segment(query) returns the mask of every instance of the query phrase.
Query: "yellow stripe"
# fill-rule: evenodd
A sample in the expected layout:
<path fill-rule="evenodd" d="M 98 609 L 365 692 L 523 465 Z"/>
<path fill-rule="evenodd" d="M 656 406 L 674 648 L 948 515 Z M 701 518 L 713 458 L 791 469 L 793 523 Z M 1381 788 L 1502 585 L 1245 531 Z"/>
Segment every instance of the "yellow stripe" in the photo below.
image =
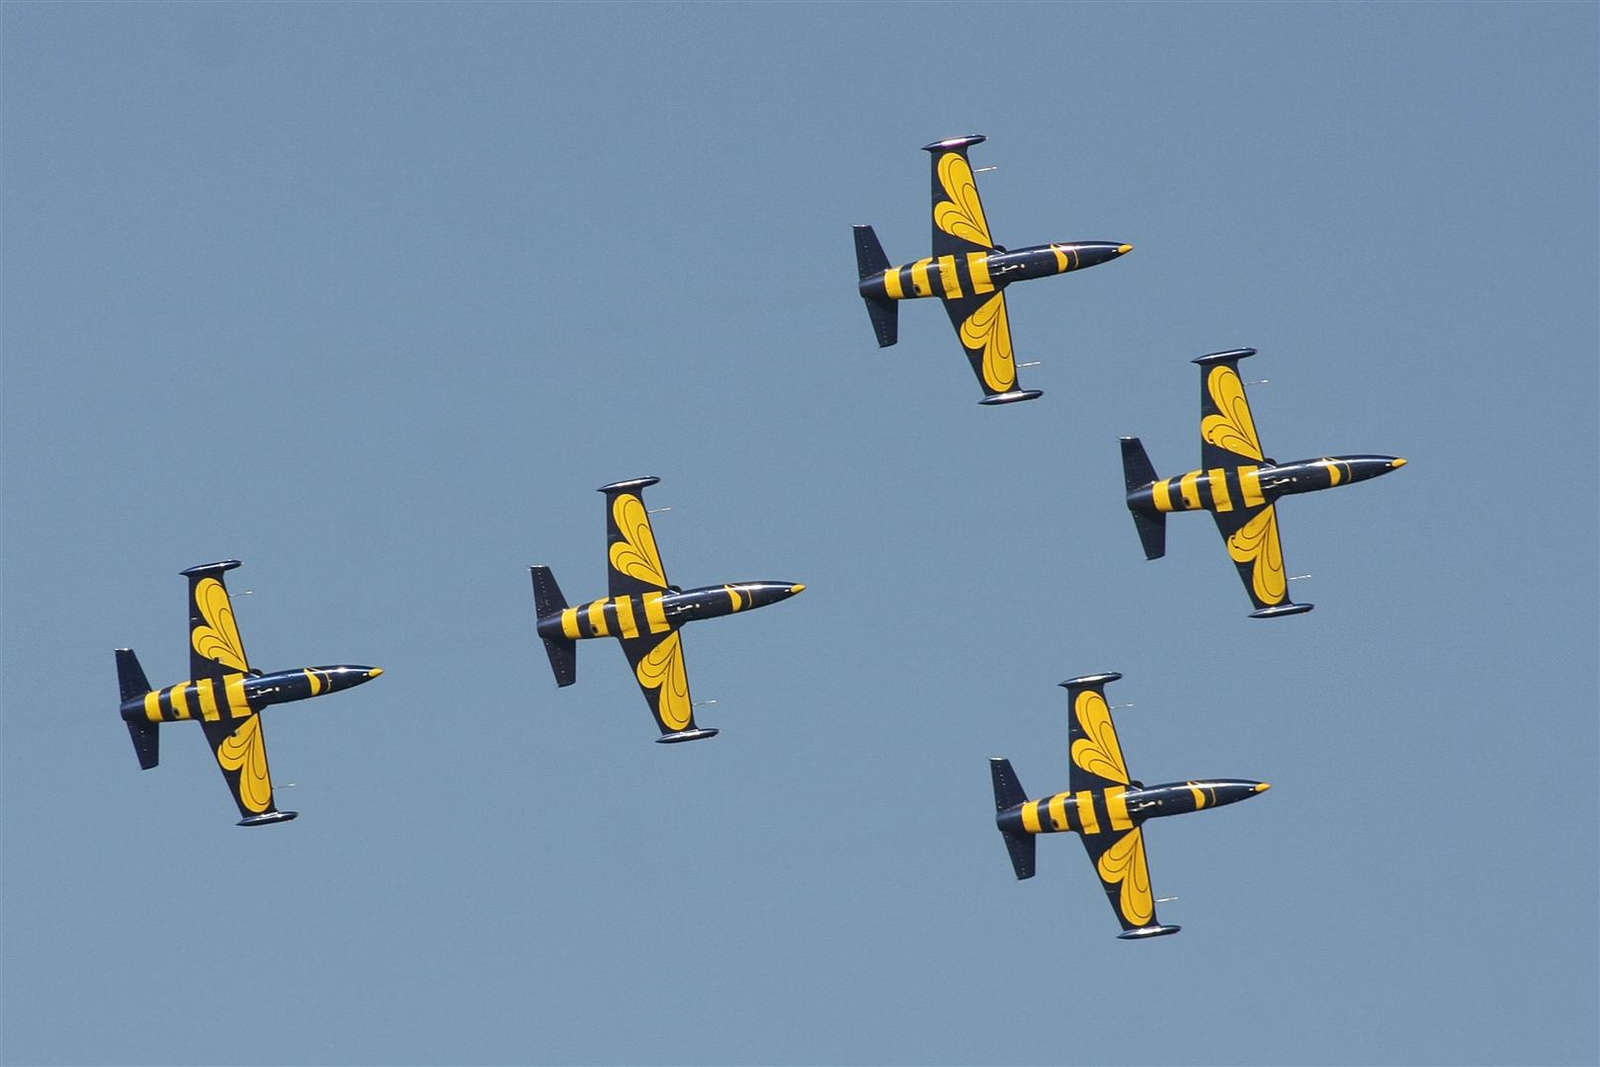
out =
<path fill-rule="evenodd" d="M 592 632 L 597 636 L 609 636 L 609 629 L 604 612 L 606 601 L 603 597 L 587 605 L 587 619 Z"/>
<path fill-rule="evenodd" d="M 582 636 L 579 630 L 578 619 L 578 608 L 564 608 L 561 615 L 563 635 L 569 639 L 576 640 Z"/>
<path fill-rule="evenodd" d="M 1191 782 L 1186 784 L 1188 784 L 1196 804 L 1196 810 L 1202 810 L 1206 805 L 1206 796 L 1203 790 Z"/>
<path fill-rule="evenodd" d="M 1259 469 L 1254 466 L 1244 466 L 1239 468 L 1239 478 L 1244 502 L 1247 507 L 1259 506 L 1265 502 L 1259 483 Z"/>
<path fill-rule="evenodd" d="M 883 279 L 886 293 L 890 298 L 898 300 L 903 298 L 904 294 L 900 274 L 900 267 L 885 269 Z"/>
<path fill-rule="evenodd" d="M 953 255 L 939 257 L 938 261 L 940 276 L 946 299 L 958 299 L 963 295 L 956 269 L 955 259 Z"/>
<path fill-rule="evenodd" d="M 1197 484 L 1201 471 L 1191 471 L 1180 478 L 1179 489 L 1187 509 L 1197 509 L 1201 507 Z"/>
<path fill-rule="evenodd" d="M 1098 817 L 1094 809 L 1092 792 L 1085 790 L 1075 794 L 1080 823 L 1084 834 L 1095 834 L 1100 832 Z"/>
<path fill-rule="evenodd" d="M 1126 789 L 1112 789 L 1105 792 L 1106 804 L 1111 821 L 1111 829 L 1116 830 L 1123 830 L 1130 829 L 1133 824 L 1128 814 L 1126 799 Z"/>
<path fill-rule="evenodd" d="M 980 295 L 992 292 L 994 288 L 989 271 L 986 253 L 978 252 L 969 252 L 967 256 L 968 271 L 971 278 L 975 295 Z"/>
<path fill-rule="evenodd" d="M 230 712 L 233 718 L 246 718 L 252 713 L 244 692 L 244 674 L 230 674 L 225 677 L 224 682 L 226 697 Z"/>
<path fill-rule="evenodd" d="M 199 705 L 202 718 L 207 721 L 216 721 L 221 717 L 217 704 L 213 679 L 205 678 L 198 682 Z"/>
<path fill-rule="evenodd" d="M 190 718 L 192 714 L 188 703 L 188 683 L 172 687 L 171 700 L 176 718 L 181 720 Z"/>
<path fill-rule="evenodd" d="M 661 592 L 643 593 L 642 600 L 647 622 L 651 633 L 659 633 L 670 628 L 667 623 L 661 601 L 663 596 Z"/>
<path fill-rule="evenodd" d="M 625 596 L 616 598 L 615 602 L 618 622 L 622 637 L 631 639 L 639 635 L 631 598 Z"/>
<path fill-rule="evenodd" d="M 1065 808 L 1066 794 L 1056 794 L 1050 799 L 1048 807 L 1050 817 L 1055 829 L 1062 831 L 1069 829 Z"/>
<path fill-rule="evenodd" d="M 1055 254 L 1058 273 L 1065 272 L 1069 269 L 1067 254 L 1059 247 L 1052 244 L 1051 249 Z"/>
<path fill-rule="evenodd" d="M 1037 801 L 1028 801 L 1022 807 L 1022 821 L 1025 829 L 1032 833 L 1041 833 L 1041 827 Z"/>
<path fill-rule="evenodd" d="M 323 688 L 323 683 L 317 673 L 308 668 L 304 670 L 310 684 L 312 696 L 319 695 Z"/>
<path fill-rule="evenodd" d="M 1152 484 L 1152 497 L 1157 510 L 1161 512 L 1171 512 L 1173 508 L 1170 496 L 1170 486 L 1166 480 L 1158 480 Z"/>
<path fill-rule="evenodd" d="M 144 698 L 145 713 L 148 720 L 154 722 L 163 721 L 160 709 L 158 691 L 149 691 Z"/>
<path fill-rule="evenodd" d="M 928 275 L 931 258 L 926 258 L 917 261 L 911 266 L 913 289 L 917 296 L 931 296 L 931 286 Z"/>
<path fill-rule="evenodd" d="M 1227 512 L 1232 510 L 1233 506 L 1230 493 L 1226 481 L 1226 471 L 1219 468 L 1207 471 L 1216 512 Z"/>

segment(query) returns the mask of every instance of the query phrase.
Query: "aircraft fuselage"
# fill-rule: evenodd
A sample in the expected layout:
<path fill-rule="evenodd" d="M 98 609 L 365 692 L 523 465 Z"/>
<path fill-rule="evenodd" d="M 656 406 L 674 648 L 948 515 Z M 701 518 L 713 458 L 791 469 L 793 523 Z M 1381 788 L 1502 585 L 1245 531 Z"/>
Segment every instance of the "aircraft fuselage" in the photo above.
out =
<path fill-rule="evenodd" d="M 1326 489 L 1378 477 L 1405 464 L 1405 460 L 1390 456 L 1353 455 L 1294 461 L 1281 464 L 1269 463 L 1191 471 L 1178 477 L 1160 480 L 1127 492 L 1128 507 L 1153 512 L 1204 510 L 1224 512 L 1267 504 L 1283 496 Z"/>
<path fill-rule="evenodd" d="M 170 722 L 197 719 L 243 718 L 270 705 L 304 699 L 350 688 L 380 675 L 383 669 L 356 665 L 337 665 L 305 668 L 262 674 L 228 673 L 217 679 L 208 678 L 187 681 L 127 699 L 120 705 L 121 717 L 128 721 Z"/>
<path fill-rule="evenodd" d="M 1140 784 L 1061 793 L 1012 806 L 997 813 L 996 820 L 1001 832 L 1020 834 L 1067 832 L 1094 834 L 1132 829 L 1148 819 L 1181 814 L 1226 805 L 1250 798 L 1271 787 L 1266 783 L 1231 778 L 1144 786 Z"/>
<path fill-rule="evenodd" d="M 863 298 L 900 300 L 927 297 L 954 299 L 991 293 L 1015 281 L 1050 276 L 1093 266 L 1114 259 L 1131 249 L 1131 245 L 1102 242 L 1078 242 L 1041 245 L 1009 251 L 978 252 L 924 258 L 913 263 L 892 267 L 862 279 L 858 287 Z"/>
<path fill-rule="evenodd" d="M 603 637 L 633 638 L 645 634 L 665 633 L 692 621 L 752 610 L 785 600 L 805 588 L 798 583 L 763 581 L 725 584 L 686 590 L 670 590 L 599 599 L 585 604 L 564 608 L 560 613 L 539 617 L 537 631 L 541 637 L 575 640 Z"/>

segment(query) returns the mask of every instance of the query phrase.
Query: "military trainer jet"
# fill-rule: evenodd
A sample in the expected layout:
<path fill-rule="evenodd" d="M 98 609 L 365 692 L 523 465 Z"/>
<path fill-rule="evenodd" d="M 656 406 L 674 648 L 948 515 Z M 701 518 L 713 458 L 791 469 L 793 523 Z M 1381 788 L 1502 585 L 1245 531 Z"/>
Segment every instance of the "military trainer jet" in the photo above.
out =
<path fill-rule="evenodd" d="M 1018 880 L 1034 876 L 1037 834 L 1071 831 L 1078 833 L 1123 929 L 1121 939 L 1137 939 L 1177 933 L 1179 925 L 1162 925 L 1156 916 L 1141 825 L 1149 819 L 1217 807 L 1252 797 L 1271 788 L 1267 783 L 1232 779 L 1208 779 L 1149 786 L 1130 778 L 1104 692 L 1105 685 L 1123 677 L 1115 672 L 1075 678 L 1059 684 L 1069 690 L 1070 766 L 1069 791 L 1029 801 L 1007 759 L 993 757 L 991 764 L 998 827 L 1003 836 Z"/>
<path fill-rule="evenodd" d="M 1127 500 L 1148 560 L 1165 555 L 1165 515 L 1171 511 L 1210 510 L 1255 608 L 1250 617 L 1267 618 L 1309 612 L 1314 605 L 1289 600 L 1274 503 L 1281 496 L 1324 489 L 1370 479 L 1404 466 L 1406 459 L 1380 455 L 1348 455 L 1281 463 L 1264 457 L 1237 364 L 1256 350 L 1247 348 L 1210 354 L 1192 360 L 1202 368 L 1201 408 L 1202 468 L 1167 480 L 1159 479 L 1138 437 L 1121 438 Z"/>
<path fill-rule="evenodd" d="M 133 650 L 115 650 L 121 693 L 121 716 L 125 720 L 142 769 L 151 769 L 159 764 L 159 723 L 198 719 L 242 815 L 239 826 L 257 826 L 295 819 L 297 812 L 276 810 L 260 715 L 265 706 L 321 695 L 353 687 L 383 674 L 381 668 L 349 665 L 310 667 L 265 674 L 249 666 L 222 573 L 242 565 L 233 559 L 196 567 L 180 572 L 189 579 L 191 680 L 153 691 Z"/>
<path fill-rule="evenodd" d="M 861 292 L 881 348 L 897 342 L 898 301 L 932 296 L 940 298 L 986 396 L 980 403 L 994 405 L 1034 399 L 1043 391 L 1021 389 L 1018 384 L 1004 290 L 1012 282 L 1084 269 L 1118 257 L 1133 249 L 1130 244 L 1103 242 L 1052 243 L 1009 251 L 992 240 L 966 149 L 987 139 L 978 134 L 925 144 L 932 158 L 933 235 L 931 256 L 908 265 L 891 266 L 871 225 L 856 225 L 854 231 Z"/>
<path fill-rule="evenodd" d="M 784 600 L 804 590 L 804 585 L 787 582 L 743 582 L 684 590 L 668 583 L 642 498 L 642 490 L 660 481 L 655 476 L 608 484 L 597 491 L 605 493 L 610 595 L 581 606 L 569 607 L 548 566 L 531 567 L 538 633 L 542 639 L 559 687 L 574 684 L 576 640 L 609 636 L 617 638 L 661 730 L 660 743 L 675 743 L 714 737 L 719 730 L 696 726 L 679 629 L 690 621 L 748 611 Z"/>

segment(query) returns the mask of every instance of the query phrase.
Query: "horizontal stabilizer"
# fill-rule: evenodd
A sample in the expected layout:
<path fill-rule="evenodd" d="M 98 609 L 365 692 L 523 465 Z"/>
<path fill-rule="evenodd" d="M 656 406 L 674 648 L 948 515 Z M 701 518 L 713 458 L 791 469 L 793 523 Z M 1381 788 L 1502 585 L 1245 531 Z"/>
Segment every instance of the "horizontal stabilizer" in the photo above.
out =
<path fill-rule="evenodd" d="M 156 767 L 159 762 L 159 737 L 158 724 L 147 720 L 130 720 L 126 723 L 142 770 Z"/>
<path fill-rule="evenodd" d="M 559 617 L 568 605 L 549 567 L 535 565 L 530 568 L 536 608 L 536 621 Z M 576 642 L 563 636 L 541 632 L 541 637 L 559 688 L 575 684 Z"/>
<path fill-rule="evenodd" d="M 996 811 L 1000 812 L 1025 802 L 1027 797 L 1008 759 L 1002 758 L 990 758 L 991 768 L 996 807 Z"/>
<path fill-rule="evenodd" d="M 1008 759 L 992 757 L 990 761 L 997 813 L 1002 812 L 1024 803 L 1027 797 Z M 1036 835 L 1013 832 L 1001 829 L 1016 876 L 1020 880 L 1032 877 L 1035 873 Z"/>

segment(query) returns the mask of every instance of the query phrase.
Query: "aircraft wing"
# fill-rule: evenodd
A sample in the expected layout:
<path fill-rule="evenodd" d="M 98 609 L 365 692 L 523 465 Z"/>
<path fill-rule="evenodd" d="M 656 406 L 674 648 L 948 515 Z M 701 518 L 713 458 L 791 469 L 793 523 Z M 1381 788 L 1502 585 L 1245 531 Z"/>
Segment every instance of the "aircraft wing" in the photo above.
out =
<path fill-rule="evenodd" d="M 1004 292 L 997 291 L 989 294 L 946 299 L 942 302 L 981 386 L 988 396 L 1015 391 L 1018 385 Z"/>
<path fill-rule="evenodd" d="M 229 596 L 223 580 L 224 572 L 242 565 L 236 559 L 191 568 L 182 572 L 189 580 L 190 645 L 191 679 L 222 679 L 227 674 L 247 674 L 251 672 Z"/>
<path fill-rule="evenodd" d="M 963 256 L 970 252 L 991 252 L 995 250 L 972 170 L 967 159 L 967 148 L 987 139 L 979 134 L 932 143 L 923 147 L 932 156 L 932 253 L 935 258 L 943 256 Z"/>
<path fill-rule="evenodd" d="M 247 819 L 276 812 L 272 784 L 260 715 L 252 712 L 242 718 L 223 717 L 201 720 L 206 738 L 243 817 Z"/>
<path fill-rule="evenodd" d="M 1242 581 L 1257 611 L 1289 605 L 1286 574 L 1274 504 L 1212 513 L 1229 555 L 1235 564 Z"/>
<path fill-rule="evenodd" d="M 1076 679 L 1065 683 L 1071 704 L 1069 715 L 1070 771 L 1070 790 L 1075 792 L 1129 785 L 1130 778 L 1104 692 L 1104 686 L 1121 675 L 1112 674 Z"/>
<path fill-rule="evenodd" d="M 681 639 L 681 631 L 675 629 L 663 635 L 644 634 L 634 638 L 619 638 L 620 644 L 662 733 L 669 734 L 694 729 L 693 707 Z"/>
<path fill-rule="evenodd" d="M 629 596 L 666 590 L 669 586 L 653 533 L 648 512 L 642 500 L 642 489 L 659 482 L 659 478 L 650 477 L 614 483 L 600 488 L 606 495 L 606 510 L 609 592 L 612 597 Z"/>
<path fill-rule="evenodd" d="M 1162 928 L 1156 916 L 1141 827 L 1124 831 L 1081 835 L 1084 846 L 1125 933 L 1136 930 L 1158 933 L 1173 932 L 1176 928 Z"/>
<path fill-rule="evenodd" d="M 1238 360 L 1252 354 L 1253 350 L 1245 349 L 1201 357 L 1197 360 L 1202 370 L 1201 411 L 1202 469 L 1231 468 L 1264 463 L 1264 456 L 1243 384 L 1237 369 Z"/>

